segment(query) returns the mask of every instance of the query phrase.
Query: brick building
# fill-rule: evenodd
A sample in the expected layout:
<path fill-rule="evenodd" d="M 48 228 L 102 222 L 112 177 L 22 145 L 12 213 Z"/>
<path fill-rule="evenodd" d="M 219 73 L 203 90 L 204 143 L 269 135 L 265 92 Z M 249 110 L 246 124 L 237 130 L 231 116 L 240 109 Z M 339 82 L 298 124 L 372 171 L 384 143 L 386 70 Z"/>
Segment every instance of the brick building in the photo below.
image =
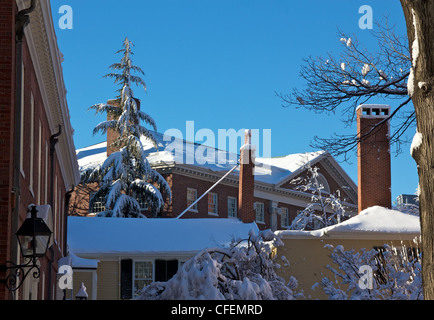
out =
<path fill-rule="evenodd" d="M 359 212 L 376 205 L 392 209 L 391 186 L 391 169 L 390 146 L 390 124 L 389 120 L 390 112 L 390 106 L 386 105 L 360 105 L 356 111 L 357 115 L 358 151 L 358 208 Z"/>
<path fill-rule="evenodd" d="M 209 189 L 235 166 L 240 156 L 249 159 L 254 148 L 250 144 L 247 136 L 240 155 L 193 143 L 182 139 L 156 133 L 160 149 L 156 151 L 150 142 L 142 137 L 142 142 L 151 166 L 166 178 L 172 190 L 172 202 L 166 204 L 159 216 L 166 218 L 174 218 L 180 215 L 184 218 L 238 218 L 247 223 L 255 221 L 260 229 L 283 229 L 288 226 L 300 210 L 304 209 L 311 199 L 311 194 L 295 190 L 295 185 L 291 184 L 291 180 L 306 174 L 303 165 L 307 159 L 319 169 L 321 180 L 326 192 L 335 193 L 339 190 L 341 198 L 348 207 L 348 212 L 357 212 L 357 186 L 328 152 L 316 152 L 304 154 L 295 154 L 274 158 L 254 158 L 255 166 L 252 160 L 240 165 L 208 193 Z M 97 183 L 92 185 L 79 185 L 71 196 L 69 215 L 94 215 L 104 209 L 104 200 L 98 201 L 92 209 L 88 207 L 89 197 L 98 187 Z M 78 162 L 81 170 L 102 164 L 107 157 L 107 141 L 77 151 Z M 145 202 L 138 200 L 143 206 L 143 212 L 149 217 Z M 192 203 L 206 193 L 193 207 Z M 109 132 L 109 141 L 114 139 Z"/>
<path fill-rule="evenodd" d="M 79 181 L 79 172 L 72 135 L 73 131 L 71 127 L 62 72 L 61 56 L 57 45 L 49 0 L 31 1 L 0 1 L 1 38 L 0 57 L 0 227 L 0 265 L 4 266 L 7 260 L 16 264 L 24 263 L 14 234 L 26 218 L 29 205 L 49 205 L 49 216 L 46 220 L 52 232 L 53 241 L 45 256 L 38 260 L 41 266 L 39 278 L 34 279 L 31 273 L 18 289 L 12 293 L 7 288 L 4 281 L 10 270 L 0 272 L 0 299 L 54 299 L 56 292 L 57 261 L 66 254 L 66 204 L 69 197 L 69 192 Z"/>

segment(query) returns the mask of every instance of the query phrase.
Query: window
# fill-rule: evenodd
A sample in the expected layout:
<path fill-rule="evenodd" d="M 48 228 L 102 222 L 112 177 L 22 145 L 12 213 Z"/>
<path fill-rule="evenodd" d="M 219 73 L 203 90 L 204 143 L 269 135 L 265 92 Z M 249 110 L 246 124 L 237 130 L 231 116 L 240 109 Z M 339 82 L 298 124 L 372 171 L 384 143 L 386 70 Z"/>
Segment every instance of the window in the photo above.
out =
<path fill-rule="evenodd" d="M 137 201 L 139 205 L 141 210 L 148 210 L 148 201 L 146 199 L 143 195 L 139 195 L 135 194 L 135 198 Z"/>
<path fill-rule="evenodd" d="M 187 207 L 188 207 L 197 200 L 197 189 L 187 188 Z M 198 211 L 197 202 L 195 205 L 190 208 L 190 211 Z"/>
<path fill-rule="evenodd" d="M 134 295 L 136 296 L 140 295 L 141 290 L 147 285 L 151 283 L 153 280 L 153 263 L 150 261 L 135 261 L 134 264 L 134 284 L 133 282 L 134 288 Z"/>
<path fill-rule="evenodd" d="M 210 214 L 217 215 L 218 213 L 218 195 L 215 193 L 209 193 L 208 196 L 208 213 Z"/>
<path fill-rule="evenodd" d="M 289 218 L 289 209 L 284 207 L 282 208 L 281 209 L 281 226 L 284 227 L 288 227 L 290 225 Z"/>
<path fill-rule="evenodd" d="M 42 200 L 41 195 L 41 189 L 42 169 L 42 125 L 41 121 L 39 121 L 39 125 L 38 142 L 38 159 L 37 157 L 38 165 L 38 172 L 37 191 L 37 204 L 42 204 L 41 201 Z"/>
<path fill-rule="evenodd" d="M 105 211 L 104 197 L 102 196 L 101 196 L 94 200 L 92 207 L 89 207 L 89 213 L 99 213 Z M 88 199 L 92 199 L 96 192 L 92 192 L 90 194 L 90 198 Z"/>
<path fill-rule="evenodd" d="M 264 207 L 264 203 L 259 202 L 255 202 L 255 206 L 256 220 L 258 222 L 265 222 Z"/>
<path fill-rule="evenodd" d="M 325 177 L 320 173 L 318 173 L 317 182 L 318 180 L 319 186 L 320 184 L 323 188 L 322 191 L 329 193 L 330 193 L 330 188 L 328 183 Z"/>
<path fill-rule="evenodd" d="M 228 217 L 237 217 L 237 198 L 233 197 L 228 197 Z"/>
<path fill-rule="evenodd" d="M 33 198 L 34 196 L 33 184 L 34 176 L 33 178 L 34 167 L 33 169 L 34 163 L 34 100 L 33 93 L 31 93 L 30 114 L 30 126 L 29 131 L 30 129 L 30 147 L 29 154 L 30 158 L 29 173 L 29 189 L 32 194 Z"/>
<path fill-rule="evenodd" d="M 24 100 L 25 96 L 24 95 L 25 75 L 25 70 L 24 65 L 22 62 L 21 83 L 21 89 L 22 87 L 21 94 L 21 103 L 20 107 L 21 107 L 20 128 L 20 133 L 21 131 L 20 138 L 20 154 L 19 165 L 21 174 L 25 177 L 24 170 L 24 118 L 24 110 L 25 104 Z"/>
<path fill-rule="evenodd" d="M 45 176 L 44 197 L 44 203 L 47 204 L 48 196 L 48 184 L 49 186 L 48 177 L 48 157 L 49 149 L 48 142 L 46 142 L 45 145 Z"/>

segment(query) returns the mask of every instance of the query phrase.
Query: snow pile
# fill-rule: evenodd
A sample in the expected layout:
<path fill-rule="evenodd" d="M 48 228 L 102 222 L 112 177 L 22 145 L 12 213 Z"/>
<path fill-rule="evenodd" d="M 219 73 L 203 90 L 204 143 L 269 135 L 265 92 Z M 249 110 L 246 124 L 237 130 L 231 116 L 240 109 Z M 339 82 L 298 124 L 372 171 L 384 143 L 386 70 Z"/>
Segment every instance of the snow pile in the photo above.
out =
<path fill-rule="evenodd" d="M 307 237 L 320 237 L 338 235 L 342 236 L 355 237 L 363 233 L 378 234 L 404 234 L 415 235 L 420 234 L 420 219 L 416 216 L 407 214 L 394 210 L 378 206 L 374 206 L 364 210 L 357 215 L 341 223 L 321 229 L 312 231 L 299 231 L 293 230 L 275 231 L 282 239 L 288 239 L 292 237 L 302 236 Z"/>
<path fill-rule="evenodd" d="M 300 296 L 295 290 L 298 282 L 292 277 L 289 283 L 285 284 L 284 279 L 276 275 L 275 268 L 280 266 L 270 257 L 271 251 L 270 244 L 262 240 L 270 238 L 270 232 L 257 236 L 252 232 L 247 240 L 235 239 L 227 248 L 210 248 L 202 251 L 183 265 L 178 271 L 176 275 L 166 282 L 156 282 L 144 287 L 140 299 L 149 300 L 272 300 L 290 300 Z M 281 244 L 280 240 L 273 235 L 273 246 Z"/>
<path fill-rule="evenodd" d="M 362 211 L 360 214 L 339 224 L 329 227 L 328 232 L 332 231 L 335 232 L 348 232 L 359 231 L 372 232 L 395 233 L 416 233 L 420 232 L 420 222 L 418 217 L 413 216 L 394 210 L 378 206 L 374 206 Z"/>

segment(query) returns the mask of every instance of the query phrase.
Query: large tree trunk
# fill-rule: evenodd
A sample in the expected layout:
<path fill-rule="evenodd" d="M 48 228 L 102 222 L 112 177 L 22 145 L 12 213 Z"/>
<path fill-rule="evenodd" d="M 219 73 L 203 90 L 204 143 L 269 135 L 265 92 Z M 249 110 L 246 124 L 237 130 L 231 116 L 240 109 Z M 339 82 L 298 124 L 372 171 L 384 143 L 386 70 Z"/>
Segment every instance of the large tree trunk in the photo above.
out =
<path fill-rule="evenodd" d="M 421 144 L 417 148 L 413 148 L 412 154 L 417 164 L 419 177 L 421 233 L 422 237 L 422 271 L 424 298 L 434 300 L 434 0 L 400 0 L 403 9 L 406 21 L 410 50 L 412 54 L 413 63 L 412 74 L 414 81 L 409 76 L 409 84 L 414 90 L 411 96 L 415 108 L 417 123 L 417 130 L 422 136 Z"/>

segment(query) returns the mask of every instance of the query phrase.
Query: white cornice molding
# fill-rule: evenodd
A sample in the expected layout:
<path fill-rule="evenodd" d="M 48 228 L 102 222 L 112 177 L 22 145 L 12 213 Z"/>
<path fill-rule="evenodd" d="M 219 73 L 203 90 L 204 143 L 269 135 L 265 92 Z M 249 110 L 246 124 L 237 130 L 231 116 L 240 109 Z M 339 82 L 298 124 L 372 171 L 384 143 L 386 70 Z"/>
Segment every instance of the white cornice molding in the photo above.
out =
<path fill-rule="evenodd" d="M 51 134 L 57 133 L 58 125 L 62 125 L 62 134 L 59 138 L 59 144 L 56 145 L 56 152 L 65 185 L 66 190 L 79 183 L 80 176 L 73 137 L 73 132 L 70 121 L 69 112 L 66 100 L 66 92 L 63 78 L 60 55 L 57 44 L 51 13 L 51 8 L 48 0 L 39 0 L 34 11 L 30 15 L 30 23 L 25 29 L 25 38 L 28 45 L 36 76 L 39 86 Z M 17 0 L 17 5 L 20 10 L 29 6 L 22 0 Z"/>

